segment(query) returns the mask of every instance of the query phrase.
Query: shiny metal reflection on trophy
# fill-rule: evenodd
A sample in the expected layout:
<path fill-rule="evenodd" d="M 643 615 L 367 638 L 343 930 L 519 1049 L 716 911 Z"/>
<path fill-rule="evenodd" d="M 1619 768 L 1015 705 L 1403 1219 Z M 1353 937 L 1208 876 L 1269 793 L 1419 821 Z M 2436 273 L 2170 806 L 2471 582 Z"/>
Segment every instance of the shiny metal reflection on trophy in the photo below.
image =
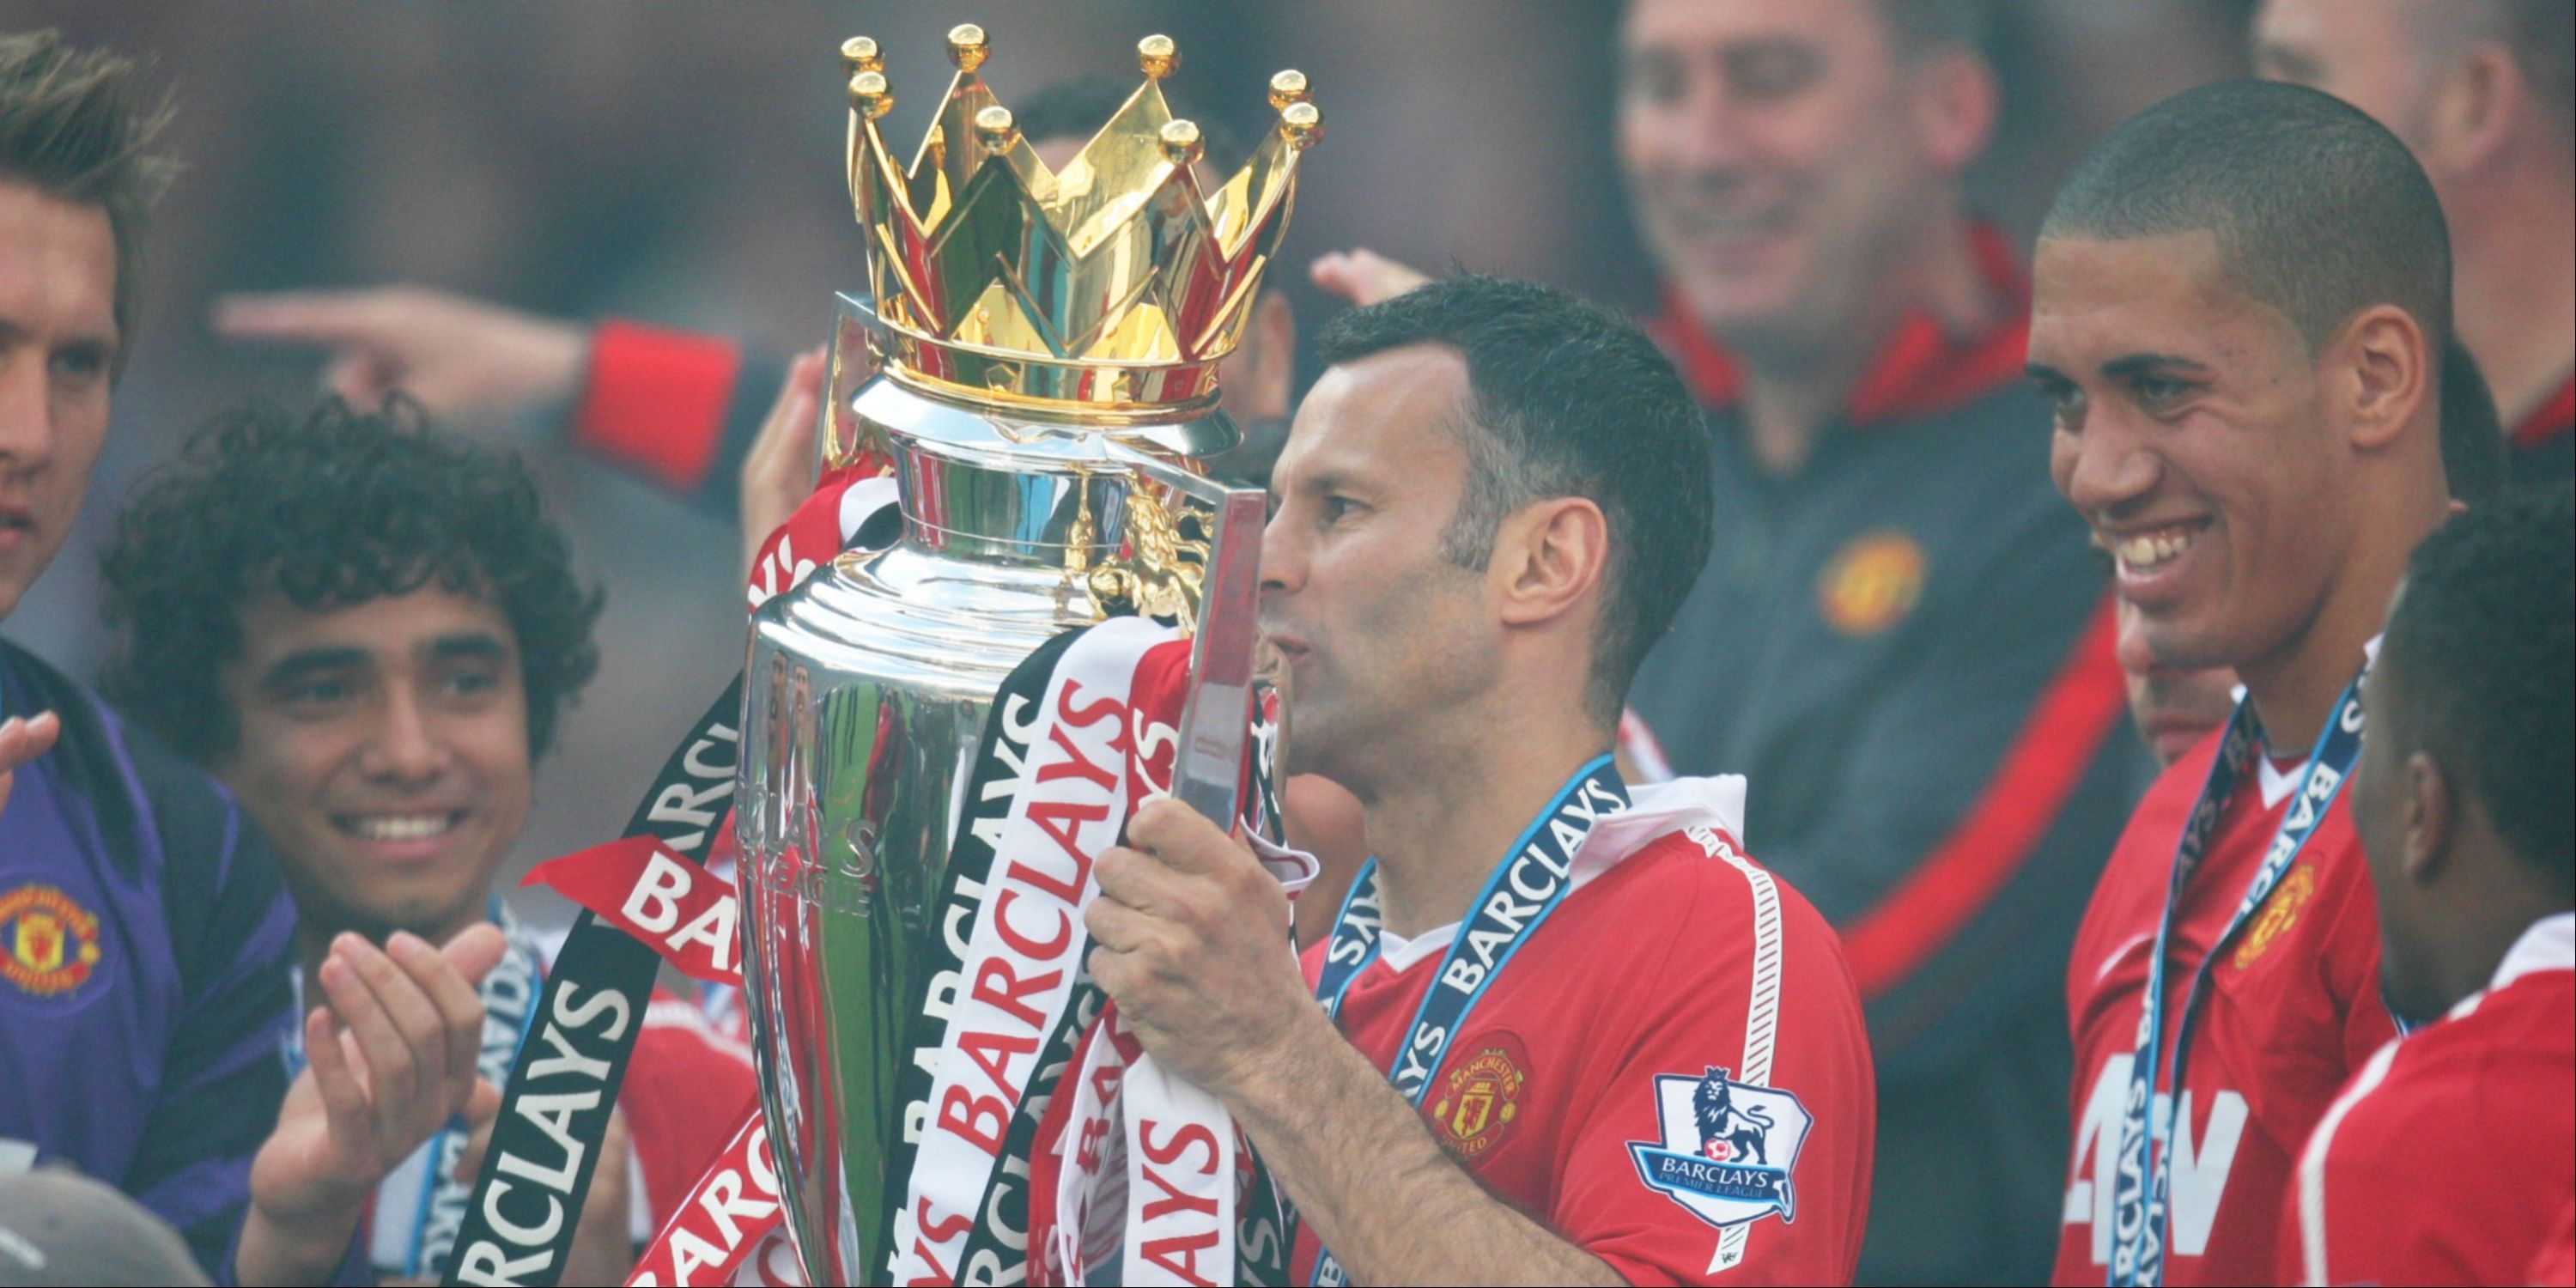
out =
<path fill-rule="evenodd" d="M 897 1081 L 908 1058 L 907 1026 L 925 989 L 919 950 L 933 938 L 950 847 L 971 804 L 961 799 L 995 693 L 1012 668 L 1050 637 L 1117 609 L 1178 621 L 1197 634 L 1174 793 L 1216 819 L 1231 819 L 1251 674 L 1262 493 L 1212 483 L 1194 463 L 1236 445 L 1240 434 L 1217 405 L 1217 364 L 1237 343 L 1291 210 L 1300 155 L 1322 132 L 1302 74 L 1283 71 L 1268 86 L 1276 120 L 1241 170 L 1210 190 L 1201 183 L 1198 127 L 1171 116 L 1158 83 L 1180 64 L 1168 37 L 1139 42 L 1144 83 L 1061 172 L 1041 162 L 977 73 L 992 51 L 983 29 L 967 24 L 948 35 L 955 73 L 914 161 L 899 167 L 877 130 L 893 102 L 883 54 L 864 36 L 841 47 L 851 106 L 848 181 L 868 253 L 867 298 L 839 297 L 823 436 L 826 467 L 890 462 L 902 513 L 901 538 L 877 552 L 847 554 L 753 616 L 737 827 L 745 921 L 744 974 L 760 1080 L 792 1237 L 812 1283 L 875 1282 L 887 1276 L 892 1206 L 903 1202 Z"/>

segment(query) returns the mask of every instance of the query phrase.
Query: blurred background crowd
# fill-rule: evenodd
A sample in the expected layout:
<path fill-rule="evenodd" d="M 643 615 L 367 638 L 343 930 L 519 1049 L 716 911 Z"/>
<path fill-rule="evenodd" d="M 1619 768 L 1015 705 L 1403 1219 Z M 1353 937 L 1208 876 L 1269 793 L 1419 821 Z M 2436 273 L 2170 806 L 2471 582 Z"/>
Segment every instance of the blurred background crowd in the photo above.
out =
<path fill-rule="evenodd" d="M 566 719 L 529 730 L 535 797 L 489 906 L 513 940 L 568 925 L 571 905 L 516 883 L 530 865 L 613 837 L 678 733 L 741 662 L 743 535 L 729 493 L 758 486 L 804 494 L 787 427 L 811 423 L 817 363 L 803 358 L 747 463 L 745 427 L 777 383 L 776 360 L 824 340 L 834 293 L 866 278 L 843 177 L 844 36 L 875 37 L 897 100 L 884 134 L 908 151 L 946 83 L 943 34 L 970 19 L 994 37 L 984 77 L 1043 149 L 1105 116 L 1087 104 L 1040 128 L 1036 91 L 1102 75 L 1129 86 L 1138 36 L 1166 32 L 1183 53 L 1170 89 L 1221 134 L 1257 135 L 1273 70 L 1304 70 L 1330 136 L 1302 165 L 1298 208 L 1270 286 L 1303 331 L 1451 266 L 1558 285 L 1646 321 L 1711 419 L 1721 543 L 1631 689 L 1620 751 L 1646 774 L 1749 770 L 1759 799 L 1746 842 L 1836 925 L 1869 1019 L 1879 1098 L 1871 1282 L 2018 1278 L 2064 1234 L 2060 1279 L 2096 1274 L 2108 1239 L 2109 1119 L 2078 1098 L 2073 1170 L 2063 1175 L 2069 942 L 2139 792 L 2227 716 L 2239 669 L 2148 666 L 2134 601 L 2122 618 L 2101 589 L 2113 556 L 2131 583 L 2191 546 L 2191 534 L 2083 540 L 2061 497 L 2103 487 L 2066 454 L 2082 381 L 2049 367 L 2024 378 L 2033 240 L 2077 160 L 2122 121 L 2184 89 L 2259 73 L 2336 92 L 2390 128 L 2430 172 L 2414 233 L 2450 239 L 2461 321 L 2439 376 L 2443 494 L 2419 460 L 2411 500 L 2484 506 L 2515 479 L 2568 472 L 2569 60 L 2567 14 L 2534 4 L 2387 13 L 2255 0 L 1889 0 L 1865 20 L 1816 23 L 1844 67 L 1791 40 L 1692 61 L 1699 10 L 1642 5 L 1621 66 L 1622 6 L 1505 0 L 1322 0 L 1300 5 L 759 3 L 103 5 L 0 2 L 0 34 L 57 28 L 66 42 L 145 56 L 179 108 L 163 143 L 184 167 L 156 211 L 106 445 L 69 543 L 8 617 L 8 637 L 81 681 L 97 680 L 118 612 L 100 570 L 136 487 L 212 414 L 254 395 L 405 386 L 440 424 L 526 453 L 583 578 L 604 590 L 595 675 Z M 356 369 L 332 322 L 280 324 L 273 293 L 417 287 L 379 339 L 472 332 L 527 360 L 480 367 L 470 383 Z M 600 428 L 638 342 L 664 359 L 715 356 L 723 424 L 656 447 L 660 393 L 622 400 L 641 427 Z M 1291 790 L 1291 837 L 1350 865 L 1363 853 L 1348 811 Z M 127 535 L 220 527 L 223 485 L 143 500 Z M 327 411 L 321 432 L 390 481 L 433 471 Z M 1273 436 L 1289 405 L 1269 369 L 1226 390 L 1237 418 Z M 1770 219 L 1815 254 L 1795 271 L 1738 272 Z M 588 673 L 577 656 L 529 691 L 532 722 Z M 406 528 L 343 496 L 362 538 Z M 610 340 L 607 319 L 705 334 Z M 2247 555 L 2253 578 L 2296 579 L 2298 559 Z M 444 299 L 501 305 L 437 333 Z M 546 582 L 574 635 L 591 601 Z M 2404 280 L 2442 258 L 2384 250 Z M 129 672 L 105 687 L 149 718 Z M 313 980 L 337 944 L 306 935 Z M 2306 519 L 2373 528 L 2357 506 Z M 2064 468 L 2048 482 L 2050 399 Z M 1320 365 L 1298 345 L 1292 392 Z"/>
<path fill-rule="evenodd" d="M 909 148 L 945 80 L 942 35 L 956 21 L 981 21 L 996 39 L 987 78 L 1005 100 L 1075 77 L 1128 74 L 1139 35 L 1168 32 L 1184 52 L 1175 87 L 1246 134 L 1260 127 L 1266 76 L 1290 65 L 1310 74 L 1332 135 L 1305 172 L 1284 260 L 1360 245 L 1410 264 L 1527 276 L 1642 310 L 1657 292 L 1611 149 L 1618 7 L 1515 0 L 1339 0 L 1294 6 L 996 0 L 967 7 L 880 3 L 437 5 L 107 5 L 0 3 L 0 29 L 59 28 L 69 42 L 152 54 L 181 105 L 168 140 L 186 167 L 154 217 L 138 346 L 79 531 L 9 623 L 13 637 L 76 676 L 92 676 L 100 647 L 96 559 L 129 487 L 210 413 L 248 391 L 303 394 L 318 379 L 319 351 L 225 340 L 211 323 L 227 293 L 394 282 L 432 285 L 567 319 L 615 316 L 721 332 L 781 354 L 822 341 L 833 291 L 861 285 L 864 261 L 839 174 L 845 109 L 837 46 L 852 33 L 880 40 L 898 98 L 887 136 Z M 560 406 L 492 430 L 525 434 L 584 569 L 606 588 L 601 672 L 538 774 L 536 810 L 504 875 L 613 834 L 672 737 L 740 659 L 731 613 L 740 558 L 735 530 L 559 444 Z M 2120 119 L 2180 88 L 2250 71 L 2243 0 L 2017 0 L 1994 6 L 1987 35 L 2004 94 L 1997 139 L 1968 181 L 1972 200 L 2025 250 L 2051 191 L 2082 149 Z M 1307 320 L 1331 309 L 1294 270 L 1271 275 Z M 542 924 L 569 921 L 568 906 L 537 897 L 523 911 Z"/>

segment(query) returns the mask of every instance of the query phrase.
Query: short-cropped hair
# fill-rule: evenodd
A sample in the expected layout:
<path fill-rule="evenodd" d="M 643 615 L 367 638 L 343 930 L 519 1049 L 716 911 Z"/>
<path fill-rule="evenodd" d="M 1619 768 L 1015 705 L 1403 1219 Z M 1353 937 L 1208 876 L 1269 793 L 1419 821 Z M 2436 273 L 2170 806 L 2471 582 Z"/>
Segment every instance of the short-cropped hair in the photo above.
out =
<path fill-rule="evenodd" d="M 59 200 L 103 208 L 108 218 L 117 254 L 114 314 L 119 333 L 118 362 L 130 351 L 140 308 L 143 243 L 147 213 L 175 175 L 176 163 L 153 146 L 172 114 L 167 98 L 145 93 L 142 65 L 104 50 L 67 49 L 53 30 L 0 36 L 0 182 L 22 183 Z"/>
<path fill-rule="evenodd" d="M 1705 420 L 1667 359 L 1632 322 L 1556 288 L 1498 277 L 1462 273 L 1334 318 L 1317 338 L 1326 365 L 1346 364 L 1385 350 L 1428 342 L 1457 351 L 1467 367 L 1468 401 L 1452 418 L 1468 460 L 1464 495 L 1442 538 L 1443 556 L 1469 570 L 1486 567 L 1501 519 L 1533 502 L 1582 495 L 1600 507 L 1608 523 L 1609 548 L 1599 633 L 1588 693 L 1594 714 L 1615 720 L 1627 687 L 1647 652 L 1667 630 L 1706 562 L 1713 535 L 1711 457 Z"/>
<path fill-rule="evenodd" d="M 2389 713 L 2374 713 L 2373 736 L 2386 714 L 2389 734 L 2431 753 L 2460 789 L 2480 803 L 2501 838 L 2519 857 L 2553 879 L 2563 894 L 2576 888 L 2576 685 L 2576 493 L 2564 480 L 2547 487 L 2516 487 L 2455 517 L 2419 544 L 2382 643 L 2381 662 L 2402 685 Z"/>
<path fill-rule="evenodd" d="M 120 635 L 100 687 L 123 711 L 202 764 L 230 755 L 239 739 L 237 714 L 223 697 L 218 672 L 240 653 L 243 605 L 271 592 L 306 610 L 331 610 L 409 594 L 431 584 L 496 605 L 511 624 L 520 654 L 531 755 L 545 753 L 559 714 L 597 670 L 593 632 L 603 595 L 575 578 L 567 541 L 544 510 L 535 476 L 516 455 L 433 431 L 409 400 L 397 398 L 383 413 L 361 413 L 330 397 L 302 416 L 273 403 L 253 402 L 216 419 L 192 436 L 178 461 L 144 483 L 122 517 L 103 563 L 106 618 Z"/>
<path fill-rule="evenodd" d="M 2313 89 L 2273 82 L 2230 81 L 2195 88 L 2165 99 L 2124 122 L 2087 153 L 2057 195 L 2042 225 L 2040 237 L 2118 240 L 2210 230 L 2235 289 L 2286 314 L 2314 349 L 2364 308 L 2387 303 L 2406 311 L 2425 332 L 2428 359 L 2437 359 L 2451 331 L 2451 250 L 2442 210 L 2430 182 L 2406 146 L 2362 111 Z"/>

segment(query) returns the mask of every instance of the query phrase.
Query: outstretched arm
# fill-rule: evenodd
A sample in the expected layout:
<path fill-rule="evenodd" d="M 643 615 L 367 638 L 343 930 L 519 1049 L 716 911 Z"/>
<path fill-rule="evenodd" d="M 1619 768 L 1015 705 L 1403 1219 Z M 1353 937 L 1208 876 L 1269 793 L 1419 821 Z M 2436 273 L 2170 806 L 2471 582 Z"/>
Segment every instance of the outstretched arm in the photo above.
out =
<path fill-rule="evenodd" d="M 358 406 L 372 408 L 397 389 L 410 393 L 441 418 L 471 425 L 514 417 L 533 407 L 570 400 L 580 382 L 590 337 L 585 326 L 451 293 L 417 286 L 399 285 L 355 289 L 227 296 L 216 303 L 214 327 L 228 338 L 322 346 L 331 352 L 323 387 Z"/>

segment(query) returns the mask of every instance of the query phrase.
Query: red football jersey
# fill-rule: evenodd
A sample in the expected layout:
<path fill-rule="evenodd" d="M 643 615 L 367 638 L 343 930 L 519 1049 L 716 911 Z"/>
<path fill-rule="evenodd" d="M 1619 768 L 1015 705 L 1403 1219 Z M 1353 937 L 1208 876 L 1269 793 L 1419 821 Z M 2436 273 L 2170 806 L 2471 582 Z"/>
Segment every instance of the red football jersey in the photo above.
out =
<path fill-rule="evenodd" d="M 1849 1283 L 1869 1204 L 1875 1090 L 1861 1007 L 1835 935 L 1804 899 L 1726 846 L 1716 855 L 1680 832 L 1655 840 L 1565 898 L 1488 987 L 1425 1089 L 1421 1108 L 1437 1139 L 1489 1189 L 1638 1283 Z M 1381 1069 L 1389 1067 L 1446 951 L 1448 935 L 1429 935 L 1371 963 L 1348 985 L 1338 1017 L 1344 1034 Z M 1781 1204 L 1747 1201 L 1745 1180 L 1767 1165 L 1785 1176 Z M 1312 1228 L 1304 1228 L 1293 1255 L 1293 1282 L 1309 1283 L 1317 1250 Z M 1310 983 L 1321 960 L 1321 944 L 1305 956 Z M 1752 1077 L 1768 1045 L 1769 1076 Z"/>
<path fill-rule="evenodd" d="M 2551 1288 L 2576 1288 L 2576 1200 L 2561 1208 L 2560 1213 L 2520 1282 Z"/>
<path fill-rule="evenodd" d="M 2172 1285 L 2263 1282 L 2275 1274 L 2282 1207 L 2298 1150 L 2345 1081 L 2395 1030 L 2379 994 L 2376 904 L 2344 797 L 2339 796 L 2264 905 L 2222 950 L 2200 1005 L 2180 1098 L 2186 1130 L 2175 1132 L 2163 1280 Z M 2075 1126 L 2055 1283 L 2104 1283 L 2113 1241 L 2118 1155 L 2140 1013 L 2178 841 L 2222 740 L 2214 735 L 2166 770 L 2139 806 L 2110 860 L 2083 921 L 2068 968 L 2070 1031 L 2076 1058 L 2072 1105 Z M 2170 1053 L 2190 980 L 2237 908 L 2280 824 L 2299 776 L 2263 765 L 2259 750 L 2236 787 L 2177 911 L 2166 968 L 2163 1052 Z M 2155 1111 L 2160 1122 L 2171 1098 L 2169 1053 L 2156 1073 Z"/>
<path fill-rule="evenodd" d="M 2560 1215 L 2576 1196 L 2576 1011 L 2576 915 L 2563 914 L 2534 928 L 2507 958 L 2494 985 L 2441 1021 L 2382 1047 L 2320 1121 L 2299 1165 L 2296 1201 L 2285 1225 L 2282 1283 L 2494 1284 L 2523 1282 Z"/>

